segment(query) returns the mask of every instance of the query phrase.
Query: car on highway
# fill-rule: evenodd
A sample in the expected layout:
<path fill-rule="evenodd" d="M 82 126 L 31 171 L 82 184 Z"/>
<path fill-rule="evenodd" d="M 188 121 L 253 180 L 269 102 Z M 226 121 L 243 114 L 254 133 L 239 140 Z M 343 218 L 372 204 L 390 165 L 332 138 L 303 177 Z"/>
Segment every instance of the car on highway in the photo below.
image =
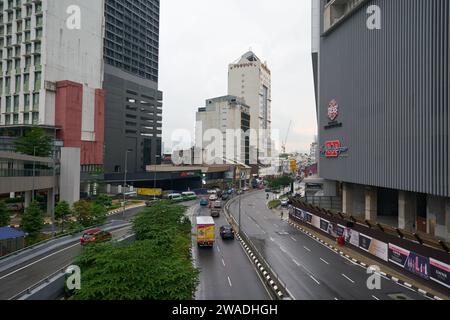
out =
<path fill-rule="evenodd" d="M 95 243 L 110 241 L 112 239 L 112 235 L 110 232 L 101 230 L 102 229 L 94 229 L 84 233 L 80 238 L 80 241 L 81 245 L 85 245 Z"/>
<path fill-rule="evenodd" d="M 208 199 L 204 198 L 203 197 L 200 201 L 200 206 L 208 206 L 209 204 L 209 203 Z"/>
<path fill-rule="evenodd" d="M 224 193 L 221 198 L 223 201 L 227 201 L 229 199 L 229 195 L 226 193 Z"/>
<path fill-rule="evenodd" d="M 216 194 L 211 194 L 209 198 L 210 201 L 216 201 L 218 198 Z"/>
<path fill-rule="evenodd" d="M 221 238 L 225 240 L 228 239 L 234 239 L 234 232 L 232 227 L 228 225 L 224 226 L 221 226 L 220 229 L 220 234 Z"/>
<path fill-rule="evenodd" d="M 184 200 L 184 199 L 181 194 L 177 193 L 175 193 L 167 195 L 167 199 L 171 200 L 173 202 L 183 202 Z"/>
<path fill-rule="evenodd" d="M 182 195 L 182 197 L 185 201 L 196 200 L 197 198 L 197 196 L 195 192 L 184 192 L 180 195 Z"/>
<path fill-rule="evenodd" d="M 220 217 L 221 209 L 219 208 L 212 208 L 211 211 L 211 217 L 216 218 Z"/>
<path fill-rule="evenodd" d="M 221 209 L 222 207 L 222 202 L 219 200 L 215 200 L 217 201 L 214 201 L 213 207 L 216 208 Z"/>

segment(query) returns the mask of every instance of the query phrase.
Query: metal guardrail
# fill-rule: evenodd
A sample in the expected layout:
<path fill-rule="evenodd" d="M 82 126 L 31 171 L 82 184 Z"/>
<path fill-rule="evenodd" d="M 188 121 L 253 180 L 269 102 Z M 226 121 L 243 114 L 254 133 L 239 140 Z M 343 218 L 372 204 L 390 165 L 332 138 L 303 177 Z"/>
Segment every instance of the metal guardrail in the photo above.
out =
<path fill-rule="evenodd" d="M 53 281 L 60 279 L 60 277 L 65 277 L 66 271 L 69 266 L 71 266 L 71 264 L 69 264 L 64 267 L 60 269 L 31 286 L 30 287 L 15 295 L 9 299 L 7 300 L 20 300 L 20 298 L 33 294 L 33 291 L 42 286 L 47 284 L 49 285 Z M 135 234 L 127 234 L 115 240 L 115 241 L 120 242 L 124 242 L 130 239 L 134 241 Z M 54 291 L 53 295 L 57 295 L 59 293 Z M 62 291 L 64 291 L 64 288 L 62 288 Z"/>
<path fill-rule="evenodd" d="M 19 250 L 15 251 L 11 253 L 0 257 L 0 262 L 1 262 L 8 258 L 19 255 L 20 253 L 37 248 L 39 246 L 50 242 L 56 240 L 66 237 L 71 236 L 73 236 L 82 232 L 84 232 L 94 228 L 98 228 L 106 225 L 104 224 L 100 225 L 96 225 L 84 228 L 78 231 L 74 232 L 67 232 L 63 234 L 57 236 L 50 239 L 45 240 Z M 137 206 L 132 206 L 128 208 L 126 208 L 126 211 L 132 209 L 139 208 L 139 206 L 135 205 Z M 117 208 L 121 209 L 119 212 L 115 212 L 117 209 L 115 210 L 110 211 L 109 213 L 118 213 L 123 212 L 121 208 Z"/>

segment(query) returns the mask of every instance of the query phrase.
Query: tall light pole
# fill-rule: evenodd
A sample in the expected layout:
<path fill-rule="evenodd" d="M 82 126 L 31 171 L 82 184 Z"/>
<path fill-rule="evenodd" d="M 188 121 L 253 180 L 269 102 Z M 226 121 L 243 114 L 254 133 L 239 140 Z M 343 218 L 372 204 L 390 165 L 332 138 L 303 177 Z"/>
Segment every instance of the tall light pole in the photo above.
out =
<path fill-rule="evenodd" d="M 35 196 L 35 159 L 33 159 L 33 170 L 32 187 L 32 202 L 34 202 Z M 33 156 L 36 157 L 36 146 L 34 146 L 33 149 Z"/>
<path fill-rule="evenodd" d="M 158 155 L 155 155 L 155 159 L 154 174 L 154 200 L 156 200 L 156 175 L 157 159 L 158 157 L 162 157 Z"/>
<path fill-rule="evenodd" d="M 132 151 L 133 150 L 127 150 L 125 153 L 125 163 L 124 174 L 124 178 L 123 193 L 123 215 L 125 215 L 125 211 L 126 203 L 125 204 L 126 198 L 126 194 L 125 189 L 126 191 L 127 169 L 128 157 L 128 153 Z"/>

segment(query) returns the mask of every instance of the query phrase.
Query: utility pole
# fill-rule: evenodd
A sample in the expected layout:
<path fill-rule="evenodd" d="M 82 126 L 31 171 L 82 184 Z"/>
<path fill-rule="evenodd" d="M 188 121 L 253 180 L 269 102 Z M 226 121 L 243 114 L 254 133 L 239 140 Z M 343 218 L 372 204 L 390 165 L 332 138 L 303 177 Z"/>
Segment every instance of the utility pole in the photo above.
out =
<path fill-rule="evenodd" d="M 55 225 L 55 208 L 56 202 L 55 204 L 56 186 L 56 161 L 57 163 L 56 140 L 57 137 L 56 132 L 56 127 L 54 130 L 53 152 L 53 181 L 52 200 L 51 204 L 52 206 L 51 210 L 52 230 L 52 235 L 54 238 L 56 234 Z"/>
<path fill-rule="evenodd" d="M 125 216 L 126 198 L 126 189 L 127 171 L 128 153 L 132 151 L 131 150 L 127 150 L 125 153 L 125 163 L 124 174 L 124 178 L 123 193 L 123 216 Z"/>
<path fill-rule="evenodd" d="M 155 158 L 154 173 L 154 200 L 156 200 L 156 176 L 157 162 L 157 158 L 161 156 L 156 155 Z"/>
<path fill-rule="evenodd" d="M 34 202 L 35 198 L 35 159 L 33 159 L 33 171 L 32 188 L 32 202 Z M 34 146 L 33 149 L 33 156 L 36 157 L 36 146 Z"/>

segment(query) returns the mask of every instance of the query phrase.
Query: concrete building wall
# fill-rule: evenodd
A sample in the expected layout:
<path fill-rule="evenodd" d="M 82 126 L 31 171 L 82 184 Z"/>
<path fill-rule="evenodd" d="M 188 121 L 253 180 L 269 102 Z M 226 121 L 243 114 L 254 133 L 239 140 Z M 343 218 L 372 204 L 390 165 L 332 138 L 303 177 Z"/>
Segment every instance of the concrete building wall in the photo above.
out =
<path fill-rule="evenodd" d="M 221 154 L 216 156 L 216 160 L 217 164 L 228 163 L 227 161 L 237 161 L 242 163 L 246 163 L 247 155 L 248 151 L 245 144 L 246 135 L 243 125 L 243 113 L 250 115 L 250 107 L 244 104 L 244 100 L 233 96 L 225 96 L 207 100 L 205 108 L 201 108 L 202 110 L 196 113 L 196 122 L 197 120 L 196 135 L 197 139 L 196 146 L 208 150 L 214 148 L 222 150 Z M 219 136 L 220 140 L 215 139 L 216 132 Z M 207 133 L 214 134 L 210 138 Z"/>
<path fill-rule="evenodd" d="M 162 139 L 162 93 L 156 89 L 157 85 L 153 83 L 150 88 L 148 80 L 128 74 L 125 79 L 123 71 L 107 65 L 104 84 L 105 94 L 105 173 L 123 172 L 125 164 L 125 150 L 133 150 L 128 156 L 128 172 L 145 172 L 145 165 L 154 164 L 161 161 L 161 157 Z"/>
<path fill-rule="evenodd" d="M 271 103 L 272 99 L 271 86 L 271 73 L 267 65 L 261 61 L 255 56 L 253 52 L 248 52 L 241 57 L 237 62 L 229 65 L 228 76 L 228 94 L 234 96 L 244 99 L 245 103 L 250 106 L 250 117 L 251 115 L 250 127 L 258 132 L 262 129 L 266 129 L 268 141 L 264 141 L 264 139 L 259 139 L 257 143 L 262 145 L 265 143 L 271 144 Z M 271 153 L 270 146 L 268 152 Z M 268 92 L 265 94 L 265 89 Z M 266 111 L 264 107 L 266 105 Z"/>
<path fill-rule="evenodd" d="M 351 16 L 321 38 L 319 59 L 320 71 L 320 90 L 318 106 L 320 147 L 328 141 L 340 141 L 342 147 L 348 147 L 348 151 L 339 157 L 329 158 L 322 155 L 320 161 L 320 175 L 328 179 L 445 197 L 450 197 L 450 160 L 448 151 L 450 146 L 449 131 L 450 116 L 449 91 L 450 70 L 449 66 L 450 22 L 450 2 L 445 0 L 419 1 L 400 0 L 392 1 L 375 0 L 367 2 Z M 377 5 L 382 9 L 381 30 L 369 30 L 366 26 L 368 16 L 366 10 L 368 5 Z M 330 121 L 328 117 L 328 105 L 334 98 L 339 106 L 338 122 L 343 123 L 341 127 L 324 130 Z"/>
<path fill-rule="evenodd" d="M 80 162 L 81 154 L 80 149 L 76 148 L 65 148 L 67 147 L 61 149 L 61 154 L 60 193 L 60 200 L 66 201 L 71 205 L 76 202 L 80 199 L 80 176 L 81 166 Z"/>

